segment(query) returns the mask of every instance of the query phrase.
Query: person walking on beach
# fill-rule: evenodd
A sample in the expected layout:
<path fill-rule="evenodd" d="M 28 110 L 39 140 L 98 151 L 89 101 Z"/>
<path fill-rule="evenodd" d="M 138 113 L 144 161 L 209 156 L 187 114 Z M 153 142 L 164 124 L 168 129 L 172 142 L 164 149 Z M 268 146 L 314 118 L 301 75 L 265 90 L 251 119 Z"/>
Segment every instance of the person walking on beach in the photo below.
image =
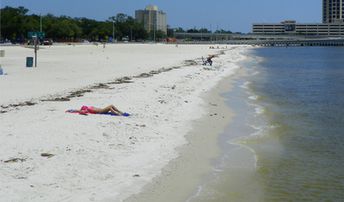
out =
<path fill-rule="evenodd" d="M 92 114 L 106 114 L 122 116 L 129 116 L 129 114 L 128 113 L 124 113 L 117 109 L 114 105 L 110 105 L 104 108 L 99 108 L 91 106 L 85 106 L 85 105 L 81 107 L 80 110 L 68 110 L 65 112 L 72 113 L 78 113 L 83 115 Z"/>

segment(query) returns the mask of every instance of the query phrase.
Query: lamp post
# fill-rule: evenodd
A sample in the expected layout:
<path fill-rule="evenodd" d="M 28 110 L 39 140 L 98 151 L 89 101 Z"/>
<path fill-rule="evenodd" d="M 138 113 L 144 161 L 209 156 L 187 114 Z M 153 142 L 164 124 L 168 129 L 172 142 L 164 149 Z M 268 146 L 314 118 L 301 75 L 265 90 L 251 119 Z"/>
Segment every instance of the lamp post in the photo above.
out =
<path fill-rule="evenodd" d="M 202 28 L 200 29 L 201 33 L 201 41 L 203 41 L 203 29 Z"/>
<path fill-rule="evenodd" d="M 153 31 L 153 41 L 156 42 L 156 31 L 154 23 L 150 23 L 149 25 L 150 29 L 150 30 L 149 34 L 150 32 L 149 36 L 150 34 L 150 38 Z"/>
<path fill-rule="evenodd" d="M 113 27 L 112 32 L 113 44 L 115 40 L 115 24 L 113 19 L 112 23 L 113 21 L 113 26 L 112 29 Z"/>
<path fill-rule="evenodd" d="M 42 15 L 40 15 L 40 32 L 42 32 Z"/>
<path fill-rule="evenodd" d="M 132 39 L 133 37 L 132 30 L 132 26 L 130 26 L 130 34 L 131 38 L 130 36 L 130 41 L 134 40 Z"/>
<path fill-rule="evenodd" d="M 211 32 L 210 37 L 211 35 L 210 40 L 212 42 L 213 37 L 212 24 L 210 24 L 210 34 Z"/>
<path fill-rule="evenodd" d="M 37 67 L 37 57 L 38 43 L 38 36 L 36 35 L 37 36 L 33 36 L 34 46 L 35 61 L 35 67 Z"/>
<path fill-rule="evenodd" d="M 155 26 L 153 27 L 154 31 L 154 42 L 156 42 L 156 31 Z"/>
<path fill-rule="evenodd" d="M 217 42 L 218 40 L 218 38 L 219 28 L 217 24 L 216 29 L 217 33 L 215 33 L 216 35 L 215 34 L 216 40 Z"/>

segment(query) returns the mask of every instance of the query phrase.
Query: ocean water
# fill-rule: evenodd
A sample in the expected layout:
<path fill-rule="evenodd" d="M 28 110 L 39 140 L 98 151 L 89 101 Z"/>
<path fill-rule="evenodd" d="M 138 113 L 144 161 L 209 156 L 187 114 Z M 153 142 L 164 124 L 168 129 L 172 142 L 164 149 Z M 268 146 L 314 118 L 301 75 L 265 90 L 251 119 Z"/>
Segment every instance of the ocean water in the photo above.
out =
<path fill-rule="evenodd" d="M 222 150 L 221 156 L 213 162 L 214 167 L 213 171 L 199 188 L 196 196 L 189 201 L 344 201 L 344 48 L 334 47 L 295 47 L 291 48 L 260 48 L 252 50 L 248 55 L 250 59 L 242 64 L 244 75 L 235 79 L 233 89 L 224 95 L 229 106 L 236 115 L 224 133 L 219 137 L 219 144 Z"/>
<path fill-rule="evenodd" d="M 262 111 L 260 118 L 266 120 L 267 127 L 255 137 L 247 138 L 245 144 L 256 152 L 257 160 L 256 177 L 263 189 L 263 201 L 344 201 L 344 48 L 324 47 L 311 47 L 307 48 L 270 48 L 258 49 L 251 53 L 262 59 L 255 68 L 258 74 L 249 78 L 249 90 L 255 97 L 253 103 L 261 107 Z"/>

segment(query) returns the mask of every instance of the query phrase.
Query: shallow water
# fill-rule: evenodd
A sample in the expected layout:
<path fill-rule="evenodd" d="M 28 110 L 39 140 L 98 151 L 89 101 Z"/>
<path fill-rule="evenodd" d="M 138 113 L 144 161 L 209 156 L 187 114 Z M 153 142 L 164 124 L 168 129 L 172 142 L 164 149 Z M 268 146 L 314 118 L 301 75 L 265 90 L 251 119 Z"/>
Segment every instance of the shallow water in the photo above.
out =
<path fill-rule="evenodd" d="M 219 144 L 222 149 L 222 155 L 213 162 L 214 170 L 209 176 L 207 181 L 199 187 L 197 195 L 192 201 L 338 201 L 344 200 L 344 63 L 344 48 L 332 47 L 297 47 L 295 48 L 264 48 L 256 49 L 250 52 L 250 60 L 242 64 L 244 70 L 246 74 L 237 78 L 233 90 L 224 95 L 227 99 L 228 106 L 232 109 L 236 115 L 224 134 L 219 137 Z"/>
<path fill-rule="evenodd" d="M 257 115 L 255 111 L 259 109 L 258 105 L 251 104 L 249 101 L 255 98 L 253 94 L 249 92 L 249 77 L 256 74 L 255 70 L 242 68 L 241 72 L 230 78 L 232 81 L 232 89 L 227 93 L 223 94 L 229 107 L 235 114 L 233 119 L 226 129 L 226 132 L 220 135 L 218 140 L 218 144 L 222 151 L 219 157 L 212 161 L 213 168 L 212 172 L 206 177 L 193 194 L 188 201 L 196 202 L 205 201 L 203 202 L 216 201 L 254 201 L 258 198 L 262 198 L 262 191 L 261 187 L 256 179 L 256 166 L 257 158 L 254 150 L 239 142 L 244 138 L 248 137 L 253 134 L 259 131 L 248 124 L 263 124 L 264 119 L 254 120 Z M 242 67 L 256 65 L 256 60 L 249 60 L 242 64 Z"/>
<path fill-rule="evenodd" d="M 259 49 L 252 52 L 256 55 L 265 59 L 256 67 L 261 74 L 251 78 L 250 90 L 259 98 L 255 102 L 264 108 L 264 117 L 272 127 L 266 133 L 260 134 L 259 138 L 248 138 L 247 143 L 256 153 L 258 157 L 257 166 L 257 172 L 260 182 L 264 189 L 264 201 L 287 200 L 293 201 L 308 200 L 325 200 L 336 201 L 344 199 L 344 115 L 344 48 L 303 48 Z"/>

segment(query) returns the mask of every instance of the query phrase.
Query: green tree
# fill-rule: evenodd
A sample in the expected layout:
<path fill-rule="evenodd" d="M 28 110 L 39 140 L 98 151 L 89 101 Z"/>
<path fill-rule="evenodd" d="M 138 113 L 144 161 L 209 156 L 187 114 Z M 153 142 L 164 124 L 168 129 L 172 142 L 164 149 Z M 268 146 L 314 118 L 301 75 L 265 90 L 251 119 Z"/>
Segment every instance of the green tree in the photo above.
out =
<path fill-rule="evenodd" d="M 220 30 L 216 30 L 215 33 L 225 33 L 229 34 L 232 33 L 232 32 L 228 30 L 228 31 L 221 29 Z"/>
<path fill-rule="evenodd" d="M 185 33 L 186 32 L 183 28 L 179 27 L 175 29 L 175 32 L 178 33 Z"/>
<path fill-rule="evenodd" d="M 34 15 L 30 15 L 32 16 L 26 16 L 23 20 L 23 28 L 24 34 L 25 34 L 31 31 L 40 31 L 40 16 Z"/>
<path fill-rule="evenodd" d="M 107 38 L 112 35 L 112 23 L 108 22 L 100 22 L 102 23 L 98 23 L 98 25 L 92 30 L 91 35 L 97 41 L 106 41 Z"/>
<path fill-rule="evenodd" d="M 167 37 L 166 33 L 160 30 L 157 30 L 155 34 L 156 38 L 157 41 L 161 41 Z"/>
<path fill-rule="evenodd" d="M 1 14 L 1 38 L 4 39 L 8 39 L 12 41 L 19 41 L 23 40 L 26 35 L 24 26 L 25 20 L 25 16 L 28 11 L 29 10 L 23 7 L 13 8 L 8 6 L 0 10 Z"/>
<path fill-rule="evenodd" d="M 189 29 L 188 28 L 187 33 L 200 33 L 198 32 L 200 31 L 195 28 L 191 29 Z"/>
<path fill-rule="evenodd" d="M 115 34 L 117 39 L 120 40 L 125 36 L 129 36 L 130 40 L 145 39 L 149 36 L 144 29 L 143 25 L 139 23 L 132 17 L 122 13 L 120 13 L 104 22 L 85 18 L 73 18 L 66 16 L 57 17 L 51 14 L 49 14 L 42 16 L 43 26 L 43 32 L 45 32 L 47 38 L 52 38 L 56 41 L 76 41 L 82 39 L 94 40 L 99 41 L 99 40 L 106 41 L 112 35 L 113 29 L 113 21 L 115 25 Z M 1 8 L 1 34 L 0 39 L 8 39 L 12 41 L 19 41 L 23 42 L 27 37 L 28 32 L 36 31 L 40 31 L 40 21 L 41 16 L 35 15 L 27 15 L 28 9 L 21 7 L 15 8 L 9 7 Z"/>
<path fill-rule="evenodd" d="M 75 20 L 70 18 L 70 17 L 63 16 L 59 18 L 54 18 L 54 17 L 49 20 L 48 21 L 49 24 L 47 25 L 48 29 L 46 30 L 48 38 L 53 38 L 54 40 L 73 41 L 74 41 L 80 37 L 82 33 L 82 31 Z"/>
<path fill-rule="evenodd" d="M 130 41 L 131 40 L 145 39 L 149 36 L 148 35 L 144 28 L 143 24 L 142 24 L 138 22 L 132 17 L 122 13 L 120 13 L 115 16 L 109 18 L 108 22 L 114 22 L 115 26 L 115 38 L 118 40 L 122 40 L 123 37 L 128 37 Z"/>
<path fill-rule="evenodd" d="M 91 41 L 95 41 L 98 36 L 96 28 L 97 28 L 99 24 L 100 23 L 95 20 L 84 18 L 76 18 L 78 24 L 82 31 L 82 38 L 87 39 Z"/>
<path fill-rule="evenodd" d="M 202 28 L 197 32 L 202 33 L 211 33 L 211 31 L 205 28 Z"/>

